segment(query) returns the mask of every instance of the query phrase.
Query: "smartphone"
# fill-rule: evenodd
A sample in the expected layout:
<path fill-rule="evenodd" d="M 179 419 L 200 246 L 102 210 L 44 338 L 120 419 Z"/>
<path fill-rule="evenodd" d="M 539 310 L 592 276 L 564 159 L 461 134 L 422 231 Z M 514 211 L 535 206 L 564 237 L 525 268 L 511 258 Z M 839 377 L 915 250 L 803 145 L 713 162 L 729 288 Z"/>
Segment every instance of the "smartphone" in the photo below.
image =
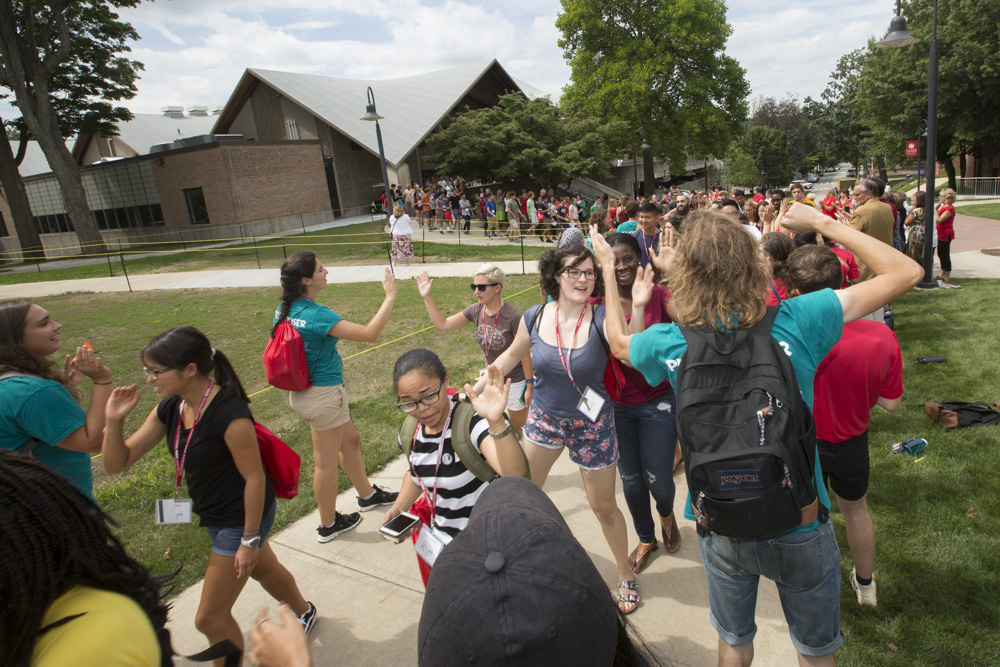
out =
<path fill-rule="evenodd" d="M 407 512 L 403 512 L 381 526 L 379 530 L 383 538 L 397 543 L 401 542 L 412 534 L 420 524 L 420 519 L 414 515 Z"/>

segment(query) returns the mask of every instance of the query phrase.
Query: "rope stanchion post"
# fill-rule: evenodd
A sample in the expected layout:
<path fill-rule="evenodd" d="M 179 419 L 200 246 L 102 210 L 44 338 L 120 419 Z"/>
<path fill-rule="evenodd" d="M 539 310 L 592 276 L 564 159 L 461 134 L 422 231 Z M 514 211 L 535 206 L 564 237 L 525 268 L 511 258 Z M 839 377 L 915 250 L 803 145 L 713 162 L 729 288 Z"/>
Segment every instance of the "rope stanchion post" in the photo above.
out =
<path fill-rule="evenodd" d="M 40 263 L 37 259 L 36 262 L 36 266 L 39 274 L 40 273 L 42 272 L 40 265 Z"/>
<path fill-rule="evenodd" d="M 120 249 L 119 254 L 121 263 L 123 268 L 123 272 L 130 292 L 134 291 L 131 288 L 130 280 L 128 276 L 126 266 L 124 261 L 123 254 Z"/>
<path fill-rule="evenodd" d="M 181 241 L 182 246 L 185 252 L 187 250 L 186 243 L 184 236 L 183 230 L 179 230 L 179 233 Z"/>
<path fill-rule="evenodd" d="M 259 253 L 257 245 L 255 233 L 253 236 L 253 242 L 255 253 L 256 258 L 258 266 L 258 269 L 261 269 L 261 265 L 260 260 Z"/>
<path fill-rule="evenodd" d="M 524 251 L 523 235 L 519 236 L 520 242 L 521 257 L 522 267 L 522 275 L 526 274 L 525 266 Z"/>
<path fill-rule="evenodd" d="M 111 261 L 110 256 L 110 254 L 107 254 L 106 257 L 108 263 L 109 273 L 109 277 L 113 277 L 113 270 Z"/>
<path fill-rule="evenodd" d="M 422 263 L 426 263 L 426 255 L 425 251 L 426 241 L 426 229 L 422 228 L 421 252 L 422 256 Z"/>

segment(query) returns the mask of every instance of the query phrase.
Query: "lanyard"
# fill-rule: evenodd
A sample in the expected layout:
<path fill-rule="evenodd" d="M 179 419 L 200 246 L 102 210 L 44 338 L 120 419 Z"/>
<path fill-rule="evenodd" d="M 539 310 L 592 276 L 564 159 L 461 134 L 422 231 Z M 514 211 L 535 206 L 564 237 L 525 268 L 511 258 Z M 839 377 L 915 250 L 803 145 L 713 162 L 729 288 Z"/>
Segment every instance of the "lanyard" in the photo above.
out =
<path fill-rule="evenodd" d="M 583 320 L 584 316 L 587 311 L 587 306 L 582 310 L 575 329 L 569 354 L 564 358 L 559 327 L 559 307 L 557 302 L 555 309 L 555 329 L 557 348 L 560 361 L 572 384 L 586 404 L 586 399 L 573 378 L 570 367 L 572 350 L 575 349 L 575 345 L 578 332 Z"/>
<path fill-rule="evenodd" d="M 487 365 L 489 364 L 488 355 L 491 347 L 491 343 L 496 330 L 500 311 L 504 304 L 501 298 L 501 304 L 495 316 L 492 332 L 489 332 L 486 327 L 486 308 L 485 303 L 482 308 L 482 324 L 484 336 L 484 353 Z"/>
<path fill-rule="evenodd" d="M 423 493 L 428 500 L 431 506 L 430 519 L 432 528 L 434 528 L 434 518 L 436 510 L 436 505 L 438 481 L 438 473 L 442 458 L 444 444 L 453 413 L 453 405 L 449 396 L 449 412 L 440 436 L 437 449 L 437 459 L 435 467 L 433 494 L 429 493 L 427 488 L 421 477 L 417 473 L 413 465 L 412 460 L 408 461 L 411 469 Z M 411 453 L 416 445 L 418 435 L 422 429 L 422 425 L 415 430 L 413 440 L 411 444 Z"/>
<path fill-rule="evenodd" d="M 192 438 L 195 427 L 200 417 L 214 384 L 211 380 L 197 410 L 193 423 L 186 440 L 183 452 L 179 452 L 180 439 L 180 435 L 183 419 L 183 410 L 186 403 L 182 400 L 179 407 L 179 417 L 175 434 L 174 453 L 176 478 L 175 497 L 182 480 L 187 451 Z"/>
<path fill-rule="evenodd" d="M 646 233 L 642 230 L 640 230 L 642 237 L 643 246 L 646 251 L 646 264 L 651 263 L 652 259 L 652 255 L 651 246 L 646 244 Z M 652 246 L 657 246 L 657 236 L 655 233 L 652 235 L 653 241 Z"/>

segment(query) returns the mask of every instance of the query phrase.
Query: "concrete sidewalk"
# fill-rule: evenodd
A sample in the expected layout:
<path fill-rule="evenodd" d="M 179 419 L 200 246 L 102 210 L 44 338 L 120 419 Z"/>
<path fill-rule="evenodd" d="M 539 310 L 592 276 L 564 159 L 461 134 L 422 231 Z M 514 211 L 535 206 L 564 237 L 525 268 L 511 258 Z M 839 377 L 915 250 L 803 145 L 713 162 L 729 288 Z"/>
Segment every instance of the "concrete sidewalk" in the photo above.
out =
<path fill-rule="evenodd" d="M 320 617 L 309 639 L 315 665 L 384 666 L 417 664 L 417 631 L 424 591 L 410 540 L 396 545 L 379 538 L 378 529 L 384 512 L 377 508 L 367 513 L 358 529 L 324 545 L 317 542 L 315 529 L 319 522 L 317 510 L 270 539 L 280 561 L 293 573 L 303 594 L 317 606 Z M 668 555 L 662 547 L 653 555 L 645 571 L 637 576 L 643 600 L 636 612 L 629 617 L 646 641 L 675 665 L 708 666 L 716 664 L 718 635 L 709 623 L 707 587 L 693 523 L 683 519 L 679 521 L 683 544 L 677 553 Z M 545 488 L 607 582 L 610 596 L 617 577 L 614 562 L 597 520 L 590 509 L 577 467 L 564 454 L 553 468 Z M 761 582 L 757 606 L 756 665 L 795 665 L 796 657 L 773 582 Z M 174 599 L 169 625 L 177 652 L 191 654 L 208 645 L 193 623 L 202 588 L 199 582 Z M 277 606 L 258 583 L 250 580 L 236 604 L 233 613 L 248 638 L 252 620 L 262 606 Z M 387 489 L 398 489 L 407 467 L 401 455 L 372 480 Z M 686 491 L 683 471 L 677 471 L 675 510 L 681 517 Z M 629 549 L 634 548 L 637 539 L 618 483 L 618 504 L 629 524 Z M 354 511 L 357 503 L 352 489 L 340 495 L 337 506 L 343 511 Z M 844 605 L 854 603 L 845 579 L 842 585 Z M 305 462 L 303 475 L 312 467 Z M 179 659 L 177 665 L 191 664 Z"/>

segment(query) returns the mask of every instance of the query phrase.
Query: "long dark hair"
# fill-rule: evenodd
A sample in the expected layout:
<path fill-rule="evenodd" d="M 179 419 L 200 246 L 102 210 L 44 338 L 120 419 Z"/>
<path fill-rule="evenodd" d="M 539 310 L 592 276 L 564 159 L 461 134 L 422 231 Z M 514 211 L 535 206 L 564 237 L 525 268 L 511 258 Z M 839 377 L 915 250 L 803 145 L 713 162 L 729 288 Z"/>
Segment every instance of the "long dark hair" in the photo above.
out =
<path fill-rule="evenodd" d="M 57 367 L 55 363 L 47 359 L 39 359 L 26 348 L 23 341 L 27 320 L 27 314 L 32 304 L 31 300 L 25 297 L 0 301 L 0 373 L 15 372 L 31 375 L 58 382 L 79 402 L 82 396 L 80 392 Z"/>
<path fill-rule="evenodd" d="M 770 232 L 763 235 L 760 242 L 760 247 L 767 256 L 770 264 L 772 277 L 783 280 L 785 279 L 788 267 L 788 257 L 795 248 L 795 246 L 791 239 L 785 234 L 780 232 Z"/>
<path fill-rule="evenodd" d="M 277 325 L 288 318 L 291 305 L 295 300 L 303 295 L 305 291 L 305 286 L 301 280 L 312 277 L 316 270 L 317 256 L 313 251 L 298 251 L 281 264 L 281 284 L 283 290 L 278 318 L 271 333 L 273 338 Z"/>
<path fill-rule="evenodd" d="M 0 586 L 4 601 L 0 608 L 0 664 L 17 666 L 29 665 L 36 642 L 44 630 L 41 626 L 46 611 L 56 598 L 80 584 L 121 594 L 134 600 L 148 616 L 160 645 L 162 665 L 171 665 L 172 651 L 169 632 L 165 627 L 169 607 L 161 600 L 161 587 L 167 578 L 153 577 L 143 565 L 129 556 L 109 527 L 114 522 L 76 487 L 35 459 L 0 450 L 0 534 L 0 551 L 6 561 L 0 571 Z"/>
<path fill-rule="evenodd" d="M 141 359 L 148 359 L 169 368 L 180 370 L 194 362 L 200 374 L 208 376 L 214 372 L 214 381 L 223 389 L 233 392 L 246 403 L 251 402 L 228 358 L 221 351 L 213 349 L 207 337 L 197 328 L 185 326 L 174 328 L 155 337 L 141 350 Z"/>

